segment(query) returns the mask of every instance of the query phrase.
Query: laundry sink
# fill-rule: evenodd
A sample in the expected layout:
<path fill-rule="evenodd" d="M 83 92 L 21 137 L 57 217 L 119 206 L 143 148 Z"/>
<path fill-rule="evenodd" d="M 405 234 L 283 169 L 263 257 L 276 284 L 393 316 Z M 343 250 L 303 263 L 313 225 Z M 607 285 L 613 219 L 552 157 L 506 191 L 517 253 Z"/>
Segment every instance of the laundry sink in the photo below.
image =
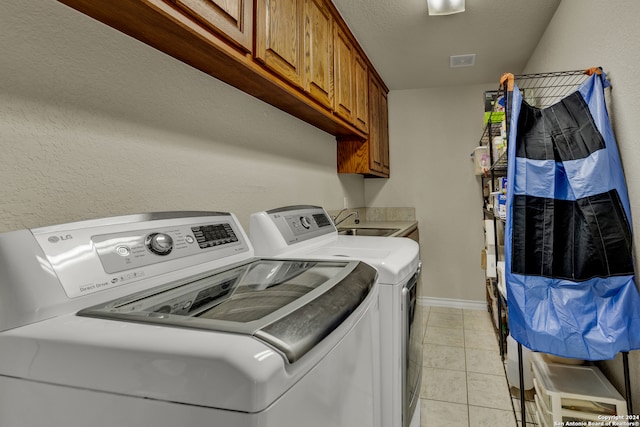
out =
<path fill-rule="evenodd" d="M 366 236 L 389 236 L 399 231 L 399 229 L 379 228 L 368 228 L 365 227 L 361 228 L 338 228 L 338 234 L 343 235 Z"/>

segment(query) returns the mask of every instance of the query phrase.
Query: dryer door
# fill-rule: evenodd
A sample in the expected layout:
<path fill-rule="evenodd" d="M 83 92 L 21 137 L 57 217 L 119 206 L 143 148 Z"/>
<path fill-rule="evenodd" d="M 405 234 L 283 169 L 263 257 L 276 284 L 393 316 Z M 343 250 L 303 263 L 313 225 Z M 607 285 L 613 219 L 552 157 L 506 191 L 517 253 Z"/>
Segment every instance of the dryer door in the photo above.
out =
<path fill-rule="evenodd" d="M 422 338 L 424 334 L 422 316 L 422 310 L 418 304 L 420 283 L 419 285 L 419 278 L 421 271 L 421 265 L 419 265 L 417 270 L 404 287 L 402 291 L 403 297 L 402 305 L 403 357 L 403 427 L 408 427 L 411 422 L 411 418 L 414 413 L 419 402 L 419 395 L 421 386 L 423 353 Z"/>
<path fill-rule="evenodd" d="M 376 270 L 366 264 L 355 261 L 348 262 L 258 259 L 251 262 L 191 277 L 140 293 L 82 310 L 77 315 L 119 320 L 159 324 L 169 326 L 204 329 L 251 335 L 268 343 L 283 353 L 289 362 L 293 363 L 333 331 L 363 302 L 374 286 L 377 275 Z"/>

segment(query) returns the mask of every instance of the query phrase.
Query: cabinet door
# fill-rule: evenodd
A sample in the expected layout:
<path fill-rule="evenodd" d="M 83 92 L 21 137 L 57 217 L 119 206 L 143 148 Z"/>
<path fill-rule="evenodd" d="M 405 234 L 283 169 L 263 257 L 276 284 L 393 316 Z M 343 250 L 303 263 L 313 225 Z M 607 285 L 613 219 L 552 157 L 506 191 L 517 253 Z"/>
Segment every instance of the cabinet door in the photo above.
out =
<path fill-rule="evenodd" d="M 369 163 L 370 169 L 379 172 L 383 172 L 382 145 L 380 130 L 381 130 L 381 94 L 382 90 L 376 79 L 372 77 L 369 81 L 369 97 L 370 103 L 369 107 L 370 111 L 370 127 L 368 143 L 369 145 Z"/>
<path fill-rule="evenodd" d="M 419 239 L 419 229 L 417 228 L 410 233 L 401 237 L 406 237 L 415 241 L 420 244 Z"/>
<path fill-rule="evenodd" d="M 247 52 L 251 52 L 252 48 L 253 34 L 253 0 L 171 0 L 177 5 L 208 28 L 222 35 L 227 39 L 240 47 Z"/>
<path fill-rule="evenodd" d="M 369 165 L 371 170 L 378 172 L 386 176 L 389 176 L 389 146 L 388 123 L 388 102 L 387 95 L 383 87 L 376 78 L 372 76 L 369 81 L 370 122 L 369 139 Z"/>
<path fill-rule="evenodd" d="M 327 108 L 333 108 L 333 19 L 323 0 L 305 0 L 304 26 L 305 44 L 304 50 L 305 56 L 305 91 Z"/>
<path fill-rule="evenodd" d="M 302 40 L 303 0 L 256 0 L 256 46 L 255 57 L 267 67 L 291 83 L 302 88 L 302 69 L 303 65 L 302 52 L 303 44 Z"/>
<path fill-rule="evenodd" d="M 334 38 L 334 44 L 335 52 L 334 56 L 335 80 L 335 114 L 352 124 L 354 112 L 353 97 L 353 47 L 346 35 L 338 25 L 335 25 Z"/>
<path fill-rule="evenodd" d="M 388 176 L 390 171 L 389 148 L 388 114 L 388 99 L 385 90 L 380 89 L 380 122 L 379 126 L 381 159 L 382 173 Z"/>
<path fill-rule="evenodd" d="M 365 62 L 361 56 L 354 52 L 353 62 L 354 72 L 353 80 L 354 100 L 354 125 L 364 132 L 369 132 L 369 94 L 368 69 Z"/>

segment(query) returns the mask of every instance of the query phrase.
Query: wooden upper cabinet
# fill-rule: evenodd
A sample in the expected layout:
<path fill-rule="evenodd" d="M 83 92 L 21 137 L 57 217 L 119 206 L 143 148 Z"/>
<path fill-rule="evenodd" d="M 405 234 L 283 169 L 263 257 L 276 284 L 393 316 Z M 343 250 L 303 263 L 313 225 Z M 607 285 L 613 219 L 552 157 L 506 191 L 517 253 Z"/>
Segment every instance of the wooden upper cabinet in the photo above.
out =
<path fill-rule="evenodd" d="M 338 172 L 380 177 L 389 176 L 389 164 L 386 87 L 331 1 L 325 0 L 57 0 L 67 5 L 239 89 L 337 137 L 338 143 Z"/>
<path fill-rule="evenodd" d="M 256 0 L 256 29 L 255 58 L 280 76 L 301 89 L 303 85 L 303 46 L 302 39 L 303 5 L 304 0 Z"/>
<path fill-rule="evenodd" d="M 243 50 L 247 52 L 251 52 L 253 43 L 253 0 L 169 0 L 210 30 L 222 35 L 229 41 L 237 45 Z"/>
<path fill-rule="evenodd" d="M 324 106 L 333 109 L 334 99 L 333 66 L 334 62 L 333 53 L 333 18 L 324 0 L 305 0 L 304 9 L 304 54 L 305 58 L 304 87 L 305 91 Z"/>
<path fill-rule="evenodd" d="M 335 51 L 334 55 L 335 99 L 335 114 L 352 124 L 354 115 L 353 76 L 353 47 L 349 39 L 340 27 L 336 24 L 334 34 L 334 45 Z"/>
<path fill-rule="evenodd" d="M 369 73 L 368 88 L 369 114 L 368 118 L 369 130 L 368 137 L 364 140 L 350 136 L 337 137 L 337 168 L 339 173 L 358 174 L 373 177 L 389 177 L 390 172 L 389 159 L 388 110 L 387 89 L 374 73 Z"/>
<path fill-rule="evenodd" d="M 353 59 L 353 72 L 354 112 L 353 123 L 356 127 L 364 132 L 369 132 L 369 89 L 368 68 L 364 60 L 359 54 L 355 53 Z"/>

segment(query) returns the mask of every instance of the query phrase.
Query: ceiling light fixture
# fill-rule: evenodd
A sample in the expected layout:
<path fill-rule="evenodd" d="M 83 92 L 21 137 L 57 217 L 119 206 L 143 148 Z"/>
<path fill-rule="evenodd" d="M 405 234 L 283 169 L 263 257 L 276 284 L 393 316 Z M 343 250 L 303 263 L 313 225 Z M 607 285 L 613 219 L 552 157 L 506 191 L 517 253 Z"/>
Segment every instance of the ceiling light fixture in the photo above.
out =
<path fill-rule="evenodd" d="M 463 12 L 465 11 L 465 0 L 427 0 L 428 7 L 428 11 L 429 15 L 448 15 Z"/>

